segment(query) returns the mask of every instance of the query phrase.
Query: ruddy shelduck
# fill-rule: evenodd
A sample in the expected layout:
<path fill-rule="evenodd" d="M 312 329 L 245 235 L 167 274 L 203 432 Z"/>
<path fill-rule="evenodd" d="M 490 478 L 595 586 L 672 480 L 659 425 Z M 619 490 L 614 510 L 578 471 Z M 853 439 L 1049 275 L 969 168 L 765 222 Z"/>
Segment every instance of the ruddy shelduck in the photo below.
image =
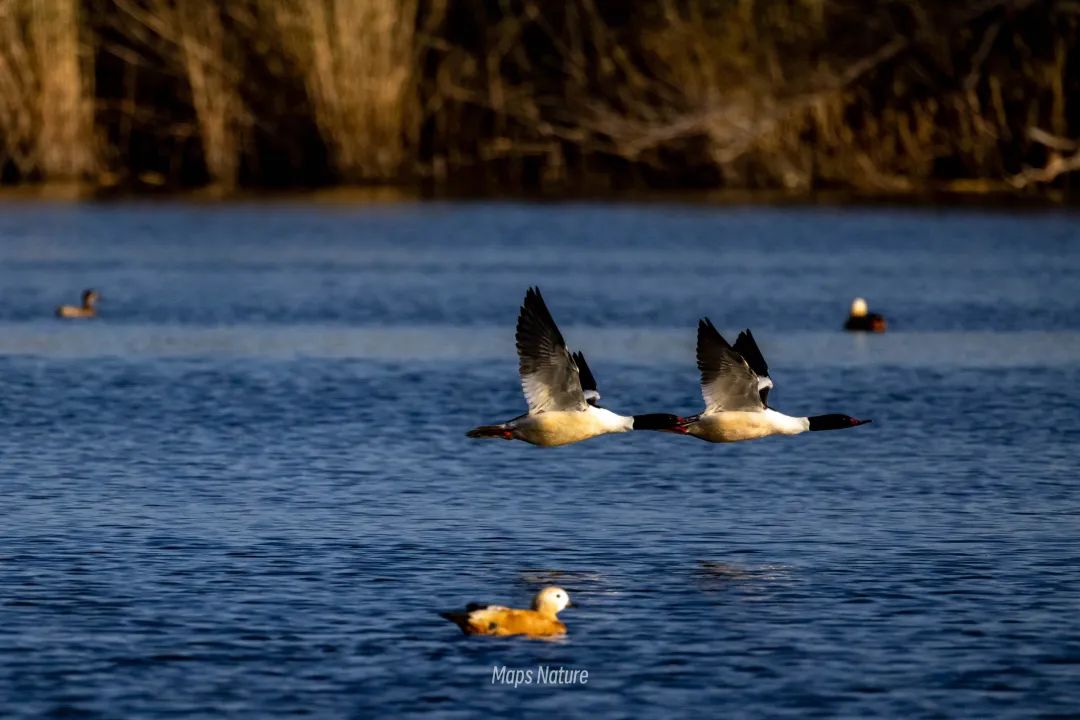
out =
<path fill-rule="evenodd" d="M 454 623 L 467 635 L 485 635 L 502 636 L 523 635 L 533 637 L 547 637 L 565 635 L 566 627 L 557 617 L 558 613 L 570 605 L 568 593 L 560 587 L 549 586 L 544 588 L 535 596 L 531 609 L 515 609 L 497 605 L 469 604 L 464 611 L 444 612 L 439 614 Z"/>

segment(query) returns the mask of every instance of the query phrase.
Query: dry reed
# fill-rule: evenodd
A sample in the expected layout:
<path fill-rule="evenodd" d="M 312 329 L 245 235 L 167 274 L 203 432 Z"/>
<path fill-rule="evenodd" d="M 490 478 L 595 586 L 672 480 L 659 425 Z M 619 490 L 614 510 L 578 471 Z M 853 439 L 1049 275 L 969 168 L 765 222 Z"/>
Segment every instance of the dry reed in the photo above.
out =
<path fill-rule="evenodd" d="M 419 129 L 418 100 L 415 85 L 417 54 L 415 43 L 418 0 L 265 0 L 263 12 L 275 21 L 279 45 L 302 77 L 318 128 L 337 178 L 346 183 L 399 180 L 407 174 Z"/>
<path fill-rule="evenodd" d="M 8 162 L 21 177 L 49 181 L 79 180 L 93 173 L 96 167 L 96 145 L 93 126 L 92 77 L 90 60 L 81 41 L 80 4 L 77 0 L 7 0 L 0 3 L 0 169 Z"/>
<path fill-rule="evenodd" d="M 240 184 L 403 183 L 425 180 L 437 188 L 563 192 L 631 187 L 779 189 L 805 193 L 828 187 L 891 193 L 954 187 L 993 189 L 1064 185 L 1076 167 L 1075 153 L 1046 145 L 1046 136 L 1073 144 L 1080 135 L 1080 11 L 1071 0 L 880 0 L 870 3 L 840 0 L 648 0 L 632 3 L 579 0 L 232 0 L 0 0 L 0 179 L 24 181 L 87 177 L 106 156 L 119 177 L 152 177 L 174 185 L 209 183 L 227 192 Z M 92 88 L 93 67 L 109 69 Z"/>
<path fill-rule="evenodd" d="M 226 192 L 236 188 L 246 132 L 251 120 L 239 91 L 242 60 L 239 56 L 239 38 L 232 36 L 217 3 L 199 0 L 114 0 L 121 32 L 144 48 L 152 48 L 165 60 L 169 75 L 178 78 L 196 118 L 203 161 L 212 186 Z"/>

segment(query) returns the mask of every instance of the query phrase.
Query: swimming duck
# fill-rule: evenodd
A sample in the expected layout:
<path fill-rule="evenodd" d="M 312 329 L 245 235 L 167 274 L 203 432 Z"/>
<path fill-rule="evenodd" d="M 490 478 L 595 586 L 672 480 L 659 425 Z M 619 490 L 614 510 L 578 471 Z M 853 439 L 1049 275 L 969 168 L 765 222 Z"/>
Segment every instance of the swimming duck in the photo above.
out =
<path fill-rule="evenodd" d="M 544 587 L 535 597 L 531 609 L 515 609 L 501 606 L 470 603 L 464 611 L 444 612 L 439 614 L 454 623 L 467 635 L 489 635 L 500 636 L 523 635 L 538 637 L 564 635 L 567 627 L 557 618 L 557 614 L 569 605 L 569 594 L 559 586 Z"/>
<path fill-rule="evenodd" d="M 550 447 L 579 442 L 599 435 L 637 430 L 660 430 L 678 427 L 679 417 L 669 414 L 650 414 L 628 417 L 615 414 L 599 405 L 600 396 L 593 375 L 581 353 L 571 354 L 544 301 L 538 288 L 530 288 L 521 307 L 516 328 L 516 339 L 522 388 L 529 408 L 527 413 L 504 423 L 476 427 L 466 434 L 472 438 L 518 439 L 539 446 Z"/>
<path fill-rule="evenodd" d="M 732 442 L 755 439 L 775 435 L 795 435 L 803 432 L 849 428 L 871 422 L 840 414 L 830 414 L 807 417 L 792 417 L 768 408 L 767 396 L 773 386 L 766 363 L 749 329 L 743 331 L 731 347 L 707 318 L 699 322 L 697 341 L 697 362 L 701 375 L 702 394 L 706 405 L 704 412 L 681 420 L 679 428 L 670 430 L 688 434 L 712 442 Z"/>
<path fill-rule="evenodd" d="M 852 303 L 849 316 L 844 325 L 844 330 L 880 333 L 886 331 L 887 323 L 882 315 L 869 312 L 866 300 L 862 298 L 855 298 Z"/>
<path fill-rule="evenodd" d="M 62 318 L 88 318 L 97 316 L 95 304 L 99 297 L 97 292 L 92 289 L 86 289 L 82 294 L 82 306 L 62 305 L 57 308 L 55 312 L 56 316 Z"/>

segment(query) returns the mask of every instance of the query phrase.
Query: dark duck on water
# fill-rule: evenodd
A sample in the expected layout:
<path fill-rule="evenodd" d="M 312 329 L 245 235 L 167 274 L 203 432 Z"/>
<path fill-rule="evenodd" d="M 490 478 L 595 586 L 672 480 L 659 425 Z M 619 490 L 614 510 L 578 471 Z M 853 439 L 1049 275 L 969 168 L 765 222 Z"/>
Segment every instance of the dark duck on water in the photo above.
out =
<path fill-rule="evenodd" d="M 886 319 L 882 315 L 869 312 L 866 300 L 862 298 L 854 298 L 849 315 L 844 325 L 844 330 L 856 332 L 869 332 L 880 333 L 885 332 L 887 325 Z"/>

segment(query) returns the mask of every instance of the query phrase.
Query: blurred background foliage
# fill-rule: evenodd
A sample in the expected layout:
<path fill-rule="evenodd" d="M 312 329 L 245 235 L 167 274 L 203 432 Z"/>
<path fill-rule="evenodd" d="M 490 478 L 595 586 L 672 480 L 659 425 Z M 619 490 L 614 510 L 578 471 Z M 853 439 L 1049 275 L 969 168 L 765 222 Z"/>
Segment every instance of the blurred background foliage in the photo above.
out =
<path fill-rule="evenodd" d="M 78 183 L 101 192 L 203 188 L 215 192 L 348 185 L 403 186 L 438 194 L 565 194 L 655 190 L 770 190 L 801 194 L 830 190 L 891 195 L 944 191 L 1038 193 L 1048 188 L 1069 191 L 1069 175 L 1080 166 L 1080 0 L 638 0 L 0 0 L 0 184 Z"/>

